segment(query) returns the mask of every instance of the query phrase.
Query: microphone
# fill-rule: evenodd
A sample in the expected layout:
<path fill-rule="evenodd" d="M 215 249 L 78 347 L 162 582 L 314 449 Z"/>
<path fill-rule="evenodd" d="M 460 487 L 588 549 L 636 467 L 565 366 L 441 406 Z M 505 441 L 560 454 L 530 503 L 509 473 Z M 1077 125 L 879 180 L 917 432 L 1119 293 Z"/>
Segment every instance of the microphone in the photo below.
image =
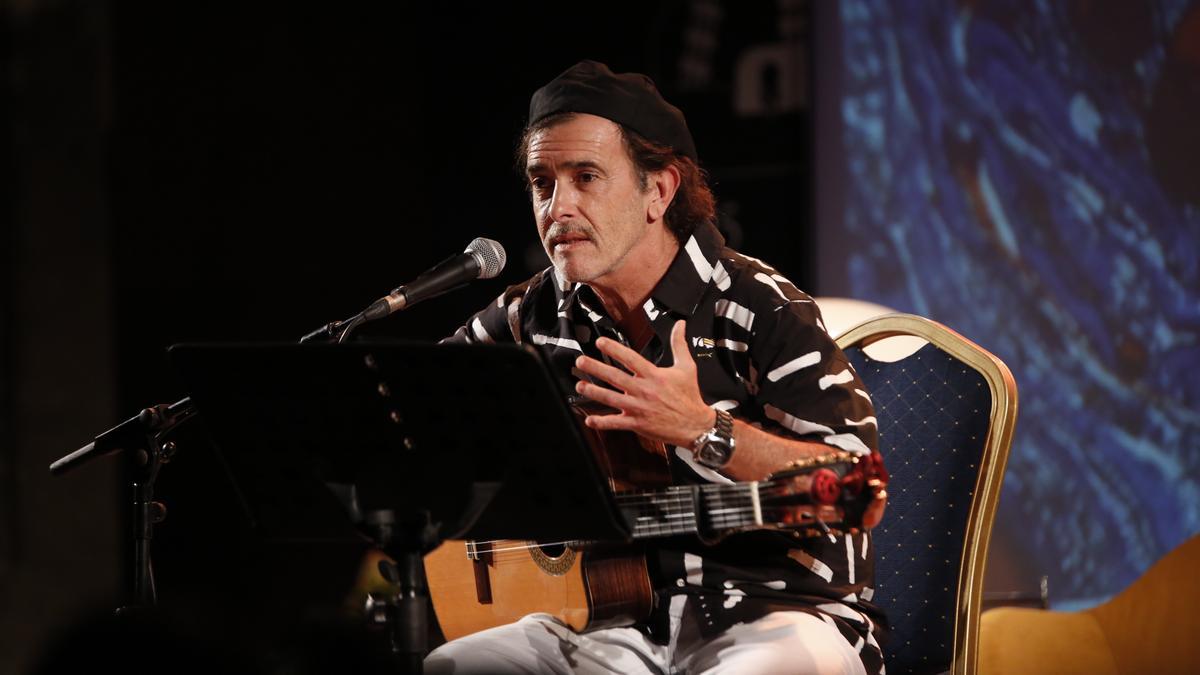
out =
<path fill-rule="evenodd" d="M 485 238 L 475 238 L 462 253 L 451 257 L 423 273 L 410 283 L 396 288 L 389 294 L 371 304 L 361 315 L 364 321 L 377 320 L 423 300 L 439 295 L 475 279 L 486 279 L 496 277 L 503 269 L 506 262 L 506 253 L 501 243 Z"/>

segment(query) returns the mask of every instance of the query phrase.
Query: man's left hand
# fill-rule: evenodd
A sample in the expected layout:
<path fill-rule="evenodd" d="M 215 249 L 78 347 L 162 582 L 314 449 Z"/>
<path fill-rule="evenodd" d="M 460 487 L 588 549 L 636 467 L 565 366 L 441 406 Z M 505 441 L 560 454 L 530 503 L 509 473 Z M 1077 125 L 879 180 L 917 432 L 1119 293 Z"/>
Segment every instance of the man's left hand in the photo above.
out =
<path fill-rule="evenodd" d="M 686 344 L 685 321 L 679 320 L 673 327 L 670 338 L 673 366 L 658 368 L 629 347 L 608 338 L 599 338 L 595 344 L 601 352 L 626 368 L 627 372 L 587 356 L 578 357 L 575 364 L 580 370 L 613 386 L 617 392 L 582 380 L 576 384 L 577 393 L 622 412 L 615 414 L 586 416 L 585 423 L 590 427 L 599 430 L 629 430 L 647 438 L 688 448 L 693 440 L 713 427 L 716 413 L 702 400 L 698 383 L 696 365 Z"/>

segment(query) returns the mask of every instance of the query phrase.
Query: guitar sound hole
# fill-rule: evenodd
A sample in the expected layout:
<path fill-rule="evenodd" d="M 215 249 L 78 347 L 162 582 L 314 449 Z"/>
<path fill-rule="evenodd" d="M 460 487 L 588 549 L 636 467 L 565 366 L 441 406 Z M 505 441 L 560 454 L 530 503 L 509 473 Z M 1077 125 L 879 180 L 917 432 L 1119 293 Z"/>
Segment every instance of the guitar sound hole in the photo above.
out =
<path fill-rule="evenodd" d="M 544 544 L 546 545 L 539 544 L 539 547 L 546 556 L 552 558 L 558 558 L 565 554 L 567 545 L 559 543 L 560 544 Z"/>
<path fill-rule="evenodd" d="M 530 549 L 530 555 L 539 569 L 553 576 L 560 576 L 566 574 L 575 565 L 577 554 L 575 550 L 563 544 L 538 544 Z"/>

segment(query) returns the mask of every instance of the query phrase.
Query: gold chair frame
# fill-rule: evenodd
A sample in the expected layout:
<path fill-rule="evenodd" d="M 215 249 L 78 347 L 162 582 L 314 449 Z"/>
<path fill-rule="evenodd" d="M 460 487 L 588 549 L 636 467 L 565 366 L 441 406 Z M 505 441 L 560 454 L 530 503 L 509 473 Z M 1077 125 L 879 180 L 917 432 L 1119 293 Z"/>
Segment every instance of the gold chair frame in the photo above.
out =
<path fill-rule="evenodd" d="M 991 396 L 990 422 L 968 517 L 968 522 L 960 564 L 959 584 L 956 593 L 953 647 L 950 671 L 953 675 L 974 675 L 978 664 L 981 599 L 988 546 L 1017 416 L 1018 400 L 1015 380 L 1007 366 L 999 359 L 972 341 L 940 323 L 912 314 L 895 313 L 868 319 L 837 337 L 836 341 L 840 348 L 863 347 L 890 337 L 911 336 L 922 338 L 980 373 L 987 383 Z M 886 447 L 882 449 L 886 464 Z"/>

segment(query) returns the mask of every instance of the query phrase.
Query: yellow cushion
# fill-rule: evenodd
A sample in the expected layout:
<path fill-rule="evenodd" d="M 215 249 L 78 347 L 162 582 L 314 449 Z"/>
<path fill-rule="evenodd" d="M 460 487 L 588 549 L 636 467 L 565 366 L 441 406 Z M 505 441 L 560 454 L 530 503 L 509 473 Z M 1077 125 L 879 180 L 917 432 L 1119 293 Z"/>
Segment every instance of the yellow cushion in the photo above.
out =
<path fill-rule="evenodd" d="M 1012 673 L 1097 673 L 1121 675 L 1200 673 L 1200 636 L 1194 616 L 1200 600 L 1200 538 L 1198 534 L 1165 556 L 1125 590 L 1102 605 L 1080 612 L 1060 612 L 1004 607 L 990 610 L 981 614 L 979 672 L 988 675 L 1004 675 Z"/>
<path fill-rule="evenodd" d="M 1119 671 L 1100 625 L 1092 615 L 1085 613 L 1057 612 L 1020 608 L 1001 607 L 984 612 L 981 616 L 978 671 L 983 675 L 1059 674 L 1064 675 L 1117 675 Z"/>
<path fill-rule="evenodd" d="M 1200 631 L 1196 614 L 1200 601 L 1200 535 L 1187 541 L 1157 562 L 1135 582 L 1111 600 L 1086 612 L 1094 616 L 1104 632 L 1121 674 L 1160 673 L 1200 674 Z"/>

